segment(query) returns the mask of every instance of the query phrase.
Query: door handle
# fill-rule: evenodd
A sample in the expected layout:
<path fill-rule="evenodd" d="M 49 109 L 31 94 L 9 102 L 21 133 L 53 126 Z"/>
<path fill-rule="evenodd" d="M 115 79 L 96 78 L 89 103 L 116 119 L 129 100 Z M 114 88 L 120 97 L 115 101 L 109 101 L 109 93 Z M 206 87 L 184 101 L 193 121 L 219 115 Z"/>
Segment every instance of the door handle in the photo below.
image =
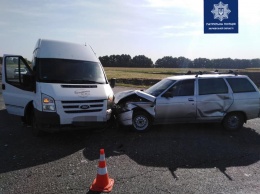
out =
<path fill-rule="evenodd" d="M 188 98 L 188 101 L 194 101 L 194 99 L 192 98 Z"/>

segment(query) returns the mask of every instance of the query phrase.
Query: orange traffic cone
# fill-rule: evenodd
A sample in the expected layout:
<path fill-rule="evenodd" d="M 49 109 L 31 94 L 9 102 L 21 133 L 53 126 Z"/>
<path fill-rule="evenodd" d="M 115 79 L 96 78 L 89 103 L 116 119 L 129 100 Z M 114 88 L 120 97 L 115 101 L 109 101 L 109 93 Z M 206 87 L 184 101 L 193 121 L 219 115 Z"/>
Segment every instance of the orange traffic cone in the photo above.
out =
<path fill-rule="evenodd" d="M 114 179 L 109 178 L 107 171 L 106 163 L 105 160 L 105 156 L 104 149 L 100 149 L 100 156 L 99 163 L 98 167 L 97 176 L 94 180 L 90 188 L 90 190 L 100 192 L 109 192 L 111 191 L 114 184 Z"/>

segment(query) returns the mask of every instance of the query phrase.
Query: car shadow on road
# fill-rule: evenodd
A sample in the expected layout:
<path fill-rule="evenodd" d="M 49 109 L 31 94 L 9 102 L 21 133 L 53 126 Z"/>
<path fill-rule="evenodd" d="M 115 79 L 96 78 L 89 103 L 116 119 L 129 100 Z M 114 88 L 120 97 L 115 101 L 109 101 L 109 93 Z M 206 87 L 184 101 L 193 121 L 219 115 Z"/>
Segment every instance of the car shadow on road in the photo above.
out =
<path fill-rule="evenodd" d="M 95 160 L 99 159 L 99 149 L 104 148 L 106 153 L 106 157 L 115 156 L 126 155 L 140 165 L 158 167 L 165 167 L 169 169 L 174 177 L 177 179 L 176 170 L 180 168 L 216 168 L 226 175 L 229 180 L 234 179 L 226 171 L 227 167 L 243 166 L 247 166 L 258 162 L 260 158 L 259 150 L 260 142 L 260 135 L 255 130 L 245 127 L 237 132 L 229 132 L 222 130 L 221 126 L 209 124 L 188 124 L 176 125 L 156 126 L 150 131 L 146 133 L 136 133 L 120 128 L 110 128 L 103 131 L 95 131 L 91 130 L 85 131 L 71 131 L 48 134 L 43 137 L 39 138 L 32 136 L 30 128 L 23 126 L 19 117 L 9 115 L 5 109 L 0 111 L 0 116 L 1 120 L 0 125 L 0 173 L 4 173 L 35 166 L 58 160 L 83 149 L 83 156 L 89 160 Z"/>
<path fill-rule="evenodd" d="M 130 132 L 127 130 L 118 129 L 113 131 L 106 131 L 97 138 L 93 138 L 87 143 L 86 148 L 82 151 L 86 159 L 93 160 L 98 159 L 98 148 L 105 148 L 107 157 L 125 154 L 140 165 L 156 167 L 167 167 L 171 172 L 174 178 L 179 179 L 175 173 L 178 168 L 215 168 L 223 173 L 229 180 L 233 179 L 226 171 L 227 167 L 243 166 L 247 166 L 258 162 L 260 158 L 259 152 L 260 140 L 260 135 L 253 129 L 244 127 L 239 132 L 228 132 L 222 129 L 221 125 L 213 124 L 177 124 L 179 125 L 157 126 L 147 133 L 138 133 Z"/>
<path fill-rule="evenodd" d="M 0 116 L 1 120 L 0 125 L 0 154 L 1 158 L 0 163 L 0 173 L 4 173 L 17 170 L 35 166 L 58 160 L 62 158 L 72 154 L 84 148 L 93 131 L 70 131 L 55 133 L 47 134 L 42 137 L 34 137 L 31 132 L 31 128 L 22 125 L 20 117 L 9 115 L 5 109 L 0 111 Z"/>

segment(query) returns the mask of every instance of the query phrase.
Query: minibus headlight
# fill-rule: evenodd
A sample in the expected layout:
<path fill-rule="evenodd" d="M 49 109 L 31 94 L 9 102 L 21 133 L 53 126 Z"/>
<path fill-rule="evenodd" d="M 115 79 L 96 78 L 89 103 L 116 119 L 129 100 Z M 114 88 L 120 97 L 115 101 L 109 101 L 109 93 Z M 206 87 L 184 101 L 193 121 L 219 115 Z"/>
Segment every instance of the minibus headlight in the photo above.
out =
<path fill-rule="evenodd" d="M 42 94 L 42 107 L 43 111 L 50 112 L 54 112 L 56 111 L 55 102 L 53 98 L 44 94 Z"/>

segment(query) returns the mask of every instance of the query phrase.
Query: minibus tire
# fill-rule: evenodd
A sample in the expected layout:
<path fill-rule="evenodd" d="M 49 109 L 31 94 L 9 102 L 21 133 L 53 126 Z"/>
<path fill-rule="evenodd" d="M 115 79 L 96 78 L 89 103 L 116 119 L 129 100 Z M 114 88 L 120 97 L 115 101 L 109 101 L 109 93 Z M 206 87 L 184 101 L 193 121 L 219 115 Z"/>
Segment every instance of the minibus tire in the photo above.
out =
<path fill-rule="evenodd" d="M 31 123 L 32 125 L 31 129 L 32 127 L 32 132 L 33 136 L 38 137 L 42 136 L 44 133 L 44 132 L 41 128 L 37 122 L 36 117 L 35 119 L 35 115 L 33 111 L 31 111 Z"/>

